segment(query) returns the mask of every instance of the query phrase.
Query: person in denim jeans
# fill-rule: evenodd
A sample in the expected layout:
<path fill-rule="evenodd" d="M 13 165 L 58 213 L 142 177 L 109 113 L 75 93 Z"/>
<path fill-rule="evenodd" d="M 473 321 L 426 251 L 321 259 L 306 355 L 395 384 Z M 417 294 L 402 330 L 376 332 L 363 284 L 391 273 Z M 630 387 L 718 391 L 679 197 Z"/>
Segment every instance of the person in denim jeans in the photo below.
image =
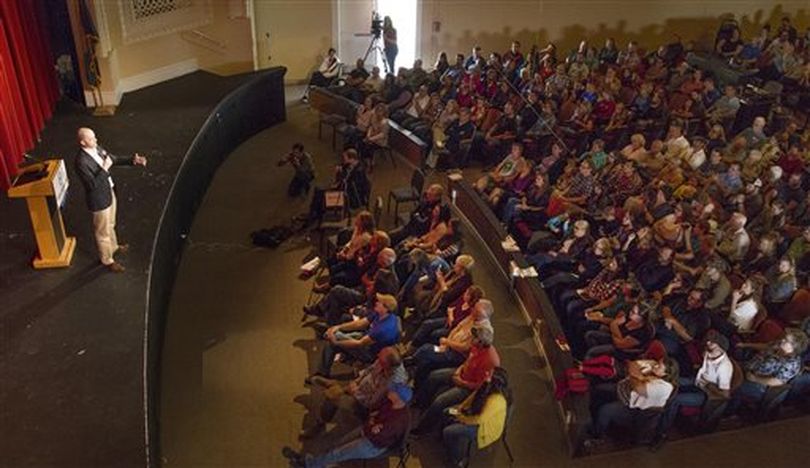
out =
<path fill-rule="evenodd" d="M 282 454 L 290 461 L 290 465 L 297 468 L 322 468 L 340 463 L 344 461 L 362 459 L 370 459 L 378 457 L 400 442 L 405 435 L 410 424 L 410 414 L 407 405 L 412 396 L 412 390 L 406 384 L 395 383 L 390 386 L 387 394 L 388 402 L 377 411 L 373 412 L 362 426 L 343 437 L 336 447 L 320 455 L 303 455 L 288 447 L 282 448 Z"/>
<path fill-rule="evenodd" d="M 483 449 L 501 438 L 505 429 L 508 409 L 512 402 L 512 395 L 508 385 L 507 371 L 500 367 L 495 369 L 491 381 L 483 386 L 458 406 L 448 409 L 447 414 L 453 417 L 442 431 L 442 438 L 450 459 L 454 466 L 466 466 L 466 459 L 472 448 Z"/>
<path fill-rule="evenodd" d="M 728 408 L 728 413 L 732 413 L 745 403 L 759 405 L 770 387 L 785 385 L 801 373 L 802 367 L 802 355 L 807 348 L 808 338 L 801 330 L 788 328 L 784 337 L 757 354 L 745 364 L 745 380 L 734 393 Z"/>
<path fill-rule="evenodd" d="M 417 428 L 413 431 L 415 435 L 423 435 L 432 431 L 439 422 L 445 409 L 461 402 L 490 379 L 495 368 L 500 365 L 500 358 L 492 343 L 494 335 L 491 328 L 483 327 L 473 327 L 473 345 L 467 358 L 462 365 L 457 368 L 441 369 L 431 372 L 427 380 L 422 382 L 417 395 L 417 404 L 427 408 L 422 415 Z"/>

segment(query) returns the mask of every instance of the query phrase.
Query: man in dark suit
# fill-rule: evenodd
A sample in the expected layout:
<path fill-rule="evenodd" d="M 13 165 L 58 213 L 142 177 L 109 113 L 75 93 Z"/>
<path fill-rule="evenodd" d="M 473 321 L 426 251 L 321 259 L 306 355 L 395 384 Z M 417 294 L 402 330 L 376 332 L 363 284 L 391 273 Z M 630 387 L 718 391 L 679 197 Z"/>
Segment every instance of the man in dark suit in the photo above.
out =
<path fill-rule="evenodd" d="M 136 153 L 132 158 L 119 157 L 111 154 L 98 145 L 94 131 L 89 128 L 79 128 L 77 136 L 80 148 L 75 159 L 76 170 L 86 191 L 86 200 L 89 208 L 93 215 L 94 232 L 101 262 L 113 272 L 119 273 L 125 271 L 124 267 L 114 260 L 114 253 L 119 252 L 124 253 L 129 246 L 123 244 L 118 244 L 115 230 L 116 208 L 116 198 L 114 189 L 114 183 L 109 172 L 110 168 L 115 165 L 139 165 L 146 166 L 148 160 Z"/>

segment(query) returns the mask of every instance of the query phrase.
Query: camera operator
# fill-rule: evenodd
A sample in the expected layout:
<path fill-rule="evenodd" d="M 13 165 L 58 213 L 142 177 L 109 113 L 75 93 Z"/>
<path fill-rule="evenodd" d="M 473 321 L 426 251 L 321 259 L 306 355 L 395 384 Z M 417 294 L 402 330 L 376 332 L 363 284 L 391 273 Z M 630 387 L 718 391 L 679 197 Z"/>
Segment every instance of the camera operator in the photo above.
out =
<path fill-rule="evenodd" d="M 384 51 L 385 54 L 389 72 L 394 74 L 396 69 L 395 64 L 396 57 L 398 53 L 397 36 L 397 31 L 393 26 L 390 16 L 385 16 L 383 22 L 383 29 Z"/>
<path fill-rule="evenodd" d="M 280 167 L 288 163 L 291 164 L 294 170 L 294 175 L 288 187 L 288 195 L 291 197 L 296 197 L 300 195 L 306 195 L 309 191 L 312 181 L 315 177 L 314 168 L 311 155 L 304 151 L 304 146 L 300 143 L 293 144 L 292 149 L 288 154 L 278 161 L 277 165 Z"/>

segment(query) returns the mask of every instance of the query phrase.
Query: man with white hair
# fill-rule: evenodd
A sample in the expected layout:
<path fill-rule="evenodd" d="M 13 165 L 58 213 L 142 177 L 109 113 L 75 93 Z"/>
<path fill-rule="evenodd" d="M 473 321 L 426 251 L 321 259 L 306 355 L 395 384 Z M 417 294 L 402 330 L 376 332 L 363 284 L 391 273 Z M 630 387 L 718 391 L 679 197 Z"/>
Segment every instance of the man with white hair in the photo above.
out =
<path fill-rule="evenodd" d="M 75 159 L 75 166 L 86 192 L 87 205 L 93 215 L 94 233 L 101 263 L 112 272 L 121 273 L 125 268 L 114 260 L 114 254 L 118 252 L 125 253 L 128 247 L 126 244 L 118 244 L 115 226 L 117 203 L 114 189 L 115 185 L 109 171 L 113 165 L 137 165 L 146 166 L 147 162 L 146 158 L 136 153 L 130 158 L 115 156 L 108 152 L 98 144 L 94 130 L 82 126 L 77 133 L 77 137 L 80 148 Z"/>
<path fill-rule="evenodd" d="M 491 317 L 494 312 L 494 307 L 491 301 L 487 299 L 481 299 L 476 304 L 471 314 L 458 323 L 444 338 L 440 338 L 438 347 L 428 343 L 420 346 L 411 358 L 406 360 L 406 366 L 412 364 L 416 366 L 415 377 L 416 382 L 423 382 L 433 370 L 453 367 L 454 368 L 464 362 L 472 346 L 473 336 L 472 331 L 473 327 L 482 327 L 492 330 Z"/>
<path fill-rule="evenodd" d="M 367 308 L 371 309 L 378 293 L 383 294 L 396 295 L 399 289 L 399 280 L 393 268 L 396 258 L 396 252 L 390 248 L 384 248 L 377 254 L 377 267 L 375 273 L 369 279 L 368 284 L 364 281 L 363 287 L 352 288 L 341 285 L 334 286 L 320 301 L 313 305 L 303 307 L 304 315 L 323 317 L 328 325 L 332 326 L 351 319 L 349 313 L 352 308 L 366 304 Z"/>

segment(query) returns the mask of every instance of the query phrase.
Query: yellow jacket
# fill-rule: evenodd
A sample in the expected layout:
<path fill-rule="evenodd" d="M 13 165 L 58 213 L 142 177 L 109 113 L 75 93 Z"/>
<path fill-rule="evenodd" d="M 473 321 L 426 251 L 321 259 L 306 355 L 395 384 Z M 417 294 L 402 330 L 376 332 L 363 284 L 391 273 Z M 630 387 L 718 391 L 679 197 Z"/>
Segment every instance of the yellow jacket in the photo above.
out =
<path fill-rule="evenodd" d="M 478 426 L 477 437 L 477 445 L 479 449 L 483 449 L 499 439 L 503 432 L 506 420 L 507 406 L 506 399 L 499 393 L 493 393 L 487 399 L 480 414 L 476 415 L 465 415 L 463 411 L 469 408 L 472 402 L 474 393 L 458 406 L 459 413 L 457 419 L 464 424 Z"/>

